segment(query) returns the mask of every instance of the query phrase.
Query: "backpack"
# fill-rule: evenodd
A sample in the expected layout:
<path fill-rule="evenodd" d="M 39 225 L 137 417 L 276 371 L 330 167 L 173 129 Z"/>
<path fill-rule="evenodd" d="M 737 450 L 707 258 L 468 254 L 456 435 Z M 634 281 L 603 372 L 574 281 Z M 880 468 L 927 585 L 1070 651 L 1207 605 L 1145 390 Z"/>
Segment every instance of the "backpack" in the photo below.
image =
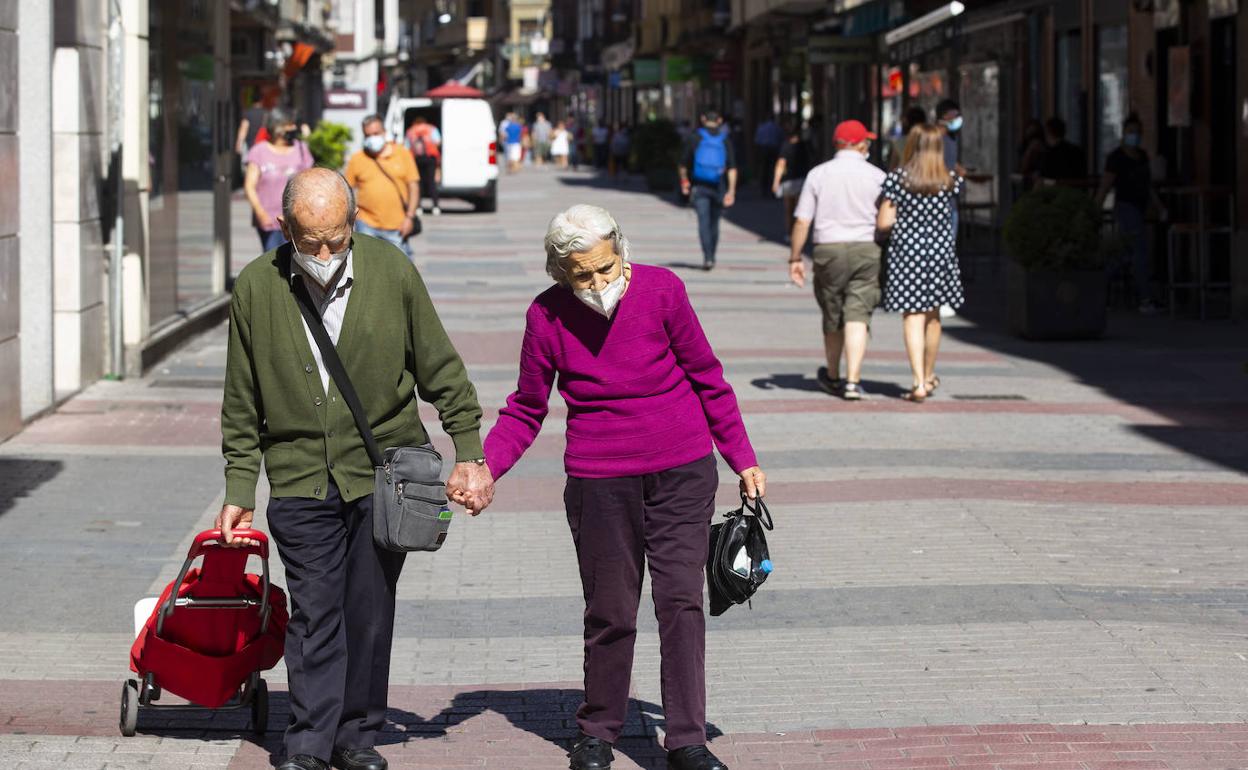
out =
<path fill-rule="evenodd" d="M 727 163 L 727 131 L 714 134 L 703 128 L 698 131 L 700 140 L 695 150 L 692 176 L 694 181 L 713 184 L 719 184 L 725 171 Z"/>

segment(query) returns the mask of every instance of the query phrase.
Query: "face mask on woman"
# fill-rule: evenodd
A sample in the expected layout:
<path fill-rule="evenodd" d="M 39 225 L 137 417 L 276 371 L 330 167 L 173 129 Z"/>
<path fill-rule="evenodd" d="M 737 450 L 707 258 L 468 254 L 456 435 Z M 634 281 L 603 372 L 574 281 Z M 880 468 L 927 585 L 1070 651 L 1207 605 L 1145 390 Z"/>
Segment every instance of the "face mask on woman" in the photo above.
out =
<path fill-rule="evenodd" d="M 605 317 L 610 318 L 622 295 L 626 286 L 626 275 L 621 271 L 621 275 L 611 282 L 603 290 L 584 289 L 574 290 L 574 295 L 589 307 Z"/>

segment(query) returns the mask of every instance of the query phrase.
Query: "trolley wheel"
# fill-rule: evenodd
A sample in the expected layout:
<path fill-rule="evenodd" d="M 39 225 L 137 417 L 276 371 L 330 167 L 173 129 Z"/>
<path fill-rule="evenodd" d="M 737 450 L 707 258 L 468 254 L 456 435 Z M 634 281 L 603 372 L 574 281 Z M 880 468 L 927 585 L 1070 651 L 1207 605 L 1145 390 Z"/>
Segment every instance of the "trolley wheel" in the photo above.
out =
<path fill-rule="evenodd" d="M 269 700 L 267 684 L 263 679 L 259 679 L 256 684 L 251 695 L 251 730 L 258 736 L 262 736 L 267 732 L 269 712 Z"/>
<path fill-rule="evenodd" d="M 136 734 L 139 709 L 139 689 L 138 684 L 135 680 L 131 679 L 123 684 L 121 698 L 119 726 L 121 734 L 126 737 L 131 737 Z"/>

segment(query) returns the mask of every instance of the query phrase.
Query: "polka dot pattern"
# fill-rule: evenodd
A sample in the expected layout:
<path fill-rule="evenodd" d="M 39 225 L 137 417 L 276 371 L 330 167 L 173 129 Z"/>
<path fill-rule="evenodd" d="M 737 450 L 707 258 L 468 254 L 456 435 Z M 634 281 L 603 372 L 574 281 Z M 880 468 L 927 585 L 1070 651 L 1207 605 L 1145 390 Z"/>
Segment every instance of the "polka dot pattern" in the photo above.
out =
<path fill-rule="evenodd" d="M 917 195 L 906 188 L 904 171 L 898 169 L 887 176 L 882 188 L 883 196 L 897 207 L 897 218 L 890 235 L 887 258 L 887 276 L 882 305 L 889 312 L 921 312 L 947 305 L 956 308 L 964 302 L 964 296 L 955 251 L 953 228 L 953 207 L 964 180 L 952 173 L 953 183 L 948 189 L 933 195 Z"/>

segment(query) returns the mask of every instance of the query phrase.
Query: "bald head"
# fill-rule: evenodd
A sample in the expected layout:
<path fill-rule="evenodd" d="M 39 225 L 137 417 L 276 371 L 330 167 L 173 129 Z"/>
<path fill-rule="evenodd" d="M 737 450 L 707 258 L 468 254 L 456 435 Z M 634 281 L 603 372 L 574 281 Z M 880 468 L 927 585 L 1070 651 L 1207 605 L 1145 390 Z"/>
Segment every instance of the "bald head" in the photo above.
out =
<path fill-rule="evenodd" d="M 283 195 L 283 214 L 281 223 L 288 238 L 305 254 L 318 255 L 338 252 L 344 241 L 349 242 L 356 212 L 355 194 L 342 175 L 331 169 L 315 167 L 297 173 L 288 180 Z"/>

